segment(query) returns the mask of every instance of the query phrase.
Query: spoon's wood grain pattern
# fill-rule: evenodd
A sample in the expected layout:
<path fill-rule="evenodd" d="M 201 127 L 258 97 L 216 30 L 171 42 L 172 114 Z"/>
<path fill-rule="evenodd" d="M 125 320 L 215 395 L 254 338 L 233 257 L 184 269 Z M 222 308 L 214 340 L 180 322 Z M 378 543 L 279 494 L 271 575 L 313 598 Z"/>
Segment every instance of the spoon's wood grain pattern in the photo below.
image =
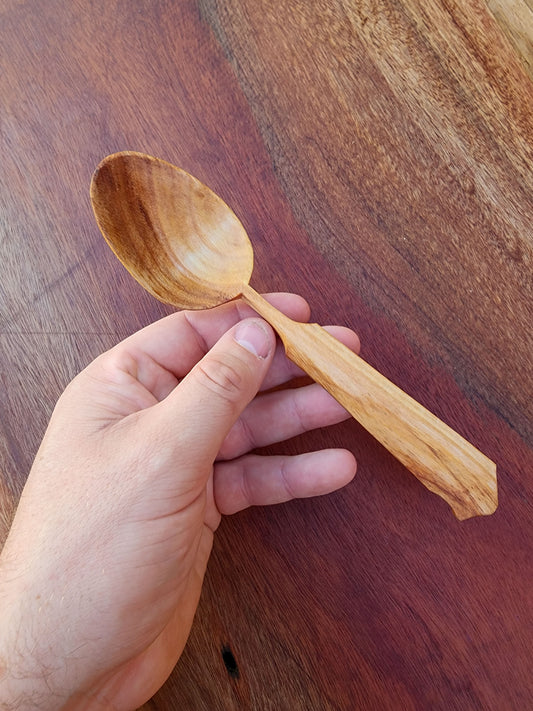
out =
<path fill-rule="evenodd" d="M 300 0 L 190 0 L 128 3 L 115 0 L 27 2 L 4 0 L 0 14 L 1 95 L 0 164 L 0 541 L 3 537 L 55 400 L 70 378 L 107 347 L 171 310 L 145 292 L 118 264 L 96 229 L 86 190 L 93 169 L 102 156 L 129 147 L 168 157 L 214 188 L 230 205 L 238 205 L 255 250 L 254 284 L 259 290 L 291 288 L 313 303 L 313 320 L 346 323 L 360 333 L 363 357 L 498 461 L 499 507 L 494 516 L 474 518 L 458 526 L 446 504 L 417 483 L 390 454 L 353 421 L 268 448 L 263 454 L 294 454 L 332 446 L 349 447 L 359 461 L 354 484 L 331 496 L 226 517 L 217 533 L 200 606 L 186 651 L 165 687 L 146 706 L 146 711 L 290 709 L 296 711 L 493 711 L 530 709 L 533 692 L 533 540 L 532 361 L 533 83 L 484 0 L 395 0 L 315 2 Z M 230 676 L 221 654 L 230 647 L 240 674 Z M 525 3 L 490 0 L 490 8 L 511 9 Z"/>
<path fill-rule="evenodd" d="M 253 267 L 252 247 L 239 220 L 219 197 L 186 172 L 159 159 L 136 152 L 129 151 L 109 156 L 100 163 L 91 180 L 91 200 L 97 221 L 103 235 L 114 253 L 143 287 L 161 301 L 182 308 L 209 308 L 237 296 L 251 275 Z"/>
<path fill-rule="evenodd" d="M 243 288 L 243 296 L 279 333 L 289 357 L 337 399 L 362 425 L 412 472 L 426 487 L 446 500 L 460 520 L 477 515 L 493 513 L 498 505 L 496 465 L 457 433 L 334 338 L 318 324 L 297 324 L 274 308 L 250 287 Z"/>
<path fill-rule="evenodd" d="M 95 217 L 108 244 L 130 273 L 154 296 L 179 308 L 207 308 L 242 295 L 280 334 L 289 357 L 333 395 L 353 416 L 430 489 L 448 502 L 459 519 L 493 513 L 497 505 L 496 465 L 473 446 L 316 324 L 297 324 L 279 312 L 248 286 L 253 266 L 252 248 L 244 228 L 232 210 L 207 187 L 181 169 L 151 156 L 129 151 L 108 156 L 99 164 L 92 178 L 90 192 Z"/>

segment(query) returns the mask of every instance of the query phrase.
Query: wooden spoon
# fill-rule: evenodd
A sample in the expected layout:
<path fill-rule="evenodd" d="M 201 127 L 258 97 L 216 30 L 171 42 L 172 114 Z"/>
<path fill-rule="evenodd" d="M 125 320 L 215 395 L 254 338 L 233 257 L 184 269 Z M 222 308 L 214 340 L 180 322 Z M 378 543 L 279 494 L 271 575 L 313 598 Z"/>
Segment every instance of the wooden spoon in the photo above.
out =
<path fill-rule="evenodd" d="M 494 512 L 497 506 L 496 465 L 458 434 L 316 324 L 296 323 L 274 308 L 248 285 L 253 270 L 253 250 L 243 226 L 230 208 L 208 188 L 186 172 L 161 160 L 136 152 L 123 152 L 106 157 L 96 169 L 91 182 L 91 200 L 98 225 L 114 253 L 135 278 L 158 299 L 184 309 L 201 309 L 211 307 L 241 295 L 278 333 L 289 357 L 330 393 L 428 488 L 447 500 L 458 519 Z"/>

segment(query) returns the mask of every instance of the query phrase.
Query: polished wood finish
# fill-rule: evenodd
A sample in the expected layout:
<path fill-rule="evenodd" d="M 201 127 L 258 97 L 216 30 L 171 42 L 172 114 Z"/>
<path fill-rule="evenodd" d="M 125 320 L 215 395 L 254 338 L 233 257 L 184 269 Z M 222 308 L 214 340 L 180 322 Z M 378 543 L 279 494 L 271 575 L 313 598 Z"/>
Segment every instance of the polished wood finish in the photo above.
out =
<path fill-rule="evenodd" d="M 160 300 L 181 309 L 206 309 L 238 297 L 249 280 L 253 269 L 253 250 L 242 224 L 231 210 L 217 195 L 195 178 L 181 169 L 157 158 L 137 152 L 127 151 L 107 156 L 98 166 L 91 180 L 90 193 L 94 214 L 103 236 L 120 261 L 144 288 Z"/>
<path fill-rule="evenodd" d="M 248 285 L 253 267 L 253 254 L 249 238 L 234 212 L 205 185 L 178 167 L 149 155 L 130 151 L 113 154 L 102 161 L 92 177 L 90 192 L 95 218 L 106 241 L 128 271 L 156 298 L 182 309 L 209 308 L 241 296 L 276 329 L 290 358 L 333 396 L 373 435 L 431 490 L 444 497 L 460 520 L 481 514 L 492 514 L 497 506 L 496 465 L 436 417 L 316 324 L 299 324 L 282 314 Z"/>
<path fill-rule="evenodd" d="M 340 343 L 318 324 L 304 324 L 296 323 L 282 314 L 246 284 L 243 290 L 243 298 L 278 331 L 289 357 L 342 404 L 355 418 L 429 489 L 446 500 L 460 520 L 479 515 L 493 514 L 498 504 L 496 469 L 495 464 L 443 422 L 351 351 Z"/>
<path fill-rule="evenodd" d="M 493 515 L 459 523 L 445 503 L 431 494 L 354 421 L 307 435 L 273 449 L 296 453 L 312 447 L 347 446 L 358 456 L 358 473 L 352 485 L 332 496 L 227 517 L 219 530 L 191 640 L 171 678 L 146 709 L 305 709 L 383 711 L 528 709 L 532 698 L 533 607 L 532 360 L 533 87 L 524 61 L 484 0 L 286 2 L 193 0 L 126 3 L 6 0 L 0 9 L 1 99 L 0 235 L 1 265 L 0 525 L 4 534 L 56 397 L 71 377 L 104 348 L 170 310 L 146 293 L 119 264 L 101 237 L 93 217 L 88 192 L 92 172 L 104 155 L 129 148 L 157 155 L 195 175 L 235 208 L 253 243 L 256 260 L 252 283 L 255 289 L 294 289 L 310 299 L 314 321 L 344 323 L 360 332 L 363 358 L 486 453 L 498 465 L 499 507 Z"/>

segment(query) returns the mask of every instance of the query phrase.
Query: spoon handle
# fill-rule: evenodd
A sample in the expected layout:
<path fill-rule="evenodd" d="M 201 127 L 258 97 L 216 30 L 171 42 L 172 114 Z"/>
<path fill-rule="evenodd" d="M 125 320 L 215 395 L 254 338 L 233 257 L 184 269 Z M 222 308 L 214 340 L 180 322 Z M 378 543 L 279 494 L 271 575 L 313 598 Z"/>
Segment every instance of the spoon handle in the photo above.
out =
<path fill-rule="evenodd" d="M 419 479 L 426 487 L 446 500 L 460 520 L 476 515 L 493 513 L 497 506 L 496 465 L 456 432 L 386 378 L 317 324 L 304 324 L 293 321 L 280 312 L 250 287 L 243 288 L 243 297 L 278 333 L 285 347 L 287 356 L 330 393 L 364 427 Z"/>

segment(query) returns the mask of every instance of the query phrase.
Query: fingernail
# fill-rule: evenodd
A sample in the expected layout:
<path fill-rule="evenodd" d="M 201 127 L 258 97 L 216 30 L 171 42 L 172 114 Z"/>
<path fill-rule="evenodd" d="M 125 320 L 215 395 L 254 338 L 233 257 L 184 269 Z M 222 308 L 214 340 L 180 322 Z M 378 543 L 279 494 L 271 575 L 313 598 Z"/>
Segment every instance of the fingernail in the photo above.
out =
<path fill-rule="evenodd" d="M 244 348 L 258 357 L 264 359 L 269 355 L 271 347 L 271 339 L 269 334 L 260 322 L 252 320 L 248 320 L 240 323 L 236 329 L 234 338 Z"/>

